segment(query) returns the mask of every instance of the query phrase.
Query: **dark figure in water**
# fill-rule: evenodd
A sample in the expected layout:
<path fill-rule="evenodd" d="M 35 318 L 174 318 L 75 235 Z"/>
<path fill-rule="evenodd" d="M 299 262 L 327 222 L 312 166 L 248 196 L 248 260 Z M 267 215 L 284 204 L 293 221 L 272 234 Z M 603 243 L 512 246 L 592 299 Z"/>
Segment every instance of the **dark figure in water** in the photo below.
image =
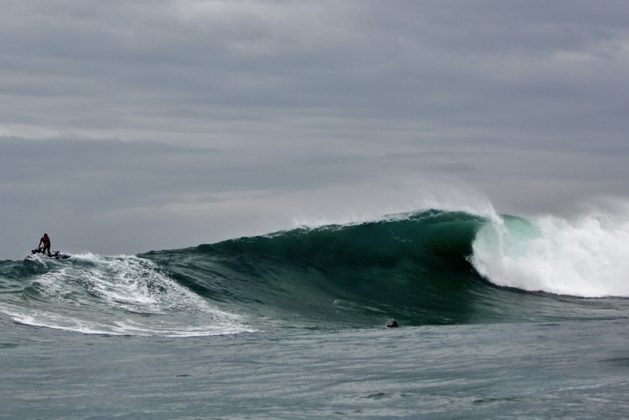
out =
<path fill-rule="evenodd" d="M 49 257 L 52 257 L 50 249 L 51 247 L 51 243 L 47 233 L 44 233 L 43 237 L 41 238 L 38 246 L 38 250 L 43 253 L 47 253 Z"/>
<path fill-rule="evenodd" d="M 395 320 L 390 320 L 387 324 L 386 326 L 389 328 L 397 328 L 399 327 L 399 323 Z"/>

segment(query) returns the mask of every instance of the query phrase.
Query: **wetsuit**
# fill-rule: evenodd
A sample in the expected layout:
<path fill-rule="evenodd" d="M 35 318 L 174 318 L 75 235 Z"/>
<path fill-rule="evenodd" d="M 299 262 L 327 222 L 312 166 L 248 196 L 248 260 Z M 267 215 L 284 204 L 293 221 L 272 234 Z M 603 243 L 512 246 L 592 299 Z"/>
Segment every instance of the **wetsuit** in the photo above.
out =
<path fill-rule="evenodd" d="M 50 252 L 51 245 L 49 237 L 45 234 L 40 240 L 40 242 L 38 248 L 43 253 L 47 252 L 48 256 L 51 257 L 51 250 Z"/>

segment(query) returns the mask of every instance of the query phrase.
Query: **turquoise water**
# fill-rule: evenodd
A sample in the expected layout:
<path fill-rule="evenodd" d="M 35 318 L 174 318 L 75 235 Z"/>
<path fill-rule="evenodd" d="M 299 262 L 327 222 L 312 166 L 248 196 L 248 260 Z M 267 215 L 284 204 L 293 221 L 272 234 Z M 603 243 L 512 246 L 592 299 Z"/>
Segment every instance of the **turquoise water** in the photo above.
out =
<path fill-rule="evenodd" d="M 625 414 L 629 378 L 626 283 L 621 264 L 608 264 L 617 254 L 605 248 L 609 242 L 615 249 L 628 230 L 621 224 L 606 225 L 588 220 L 571 223 L 555 219 L 531 220 L 510 216 L 484 216 L 465 213 L 433 210 L 389 217 L 370 222 L 299 229 L 176 250 L 155 251 L 135 256 L 75 255 L 65 262 L 44 259 L 0 262 L 0 363 L 0 418 L 76 418 L 109 417 L 186 418 L 252 416 L 277 417 L 477 417 L 520 416 L 559 417 L 616 417 Z M 384 325 L 395 318 L 402 328 L 389 330 Z"/>

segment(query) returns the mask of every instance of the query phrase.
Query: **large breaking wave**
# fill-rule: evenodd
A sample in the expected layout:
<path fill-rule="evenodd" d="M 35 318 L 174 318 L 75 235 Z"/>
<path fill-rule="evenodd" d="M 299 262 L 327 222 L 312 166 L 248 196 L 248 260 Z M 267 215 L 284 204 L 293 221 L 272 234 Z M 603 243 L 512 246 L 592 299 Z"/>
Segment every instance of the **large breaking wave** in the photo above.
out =
<path fill-rule="evenodd" d="M 531 221 L 516 217 L 506 216 L 482 227 L 473 244 L 473 262 L 477 271 L 494 284 L 530 291 L 542 291 L 550 293 L 586 297 L 604 297 L 608 296 L 629 297 L 629 221 L 606 215 L 587 215 L 570 222 L 566 220 L 548 216 Z"/>
<path fill-rule="evenodd" d="M 136 256 L 79 255 L 67 261 L 0 261 L 0 311 L 19 323 L 90 333 L 181 336 L 226 334 L 282 328 L 334 328 L 383 326 L 391 317 L 404 325 L 538 321 L 626 316 L 629 264 L 623 252 L 629 236 L 629 225 L 590 216 L 572 223 L 554 217 L 531 220 L 509 216 L 481 215 L 452 211 L 429 210 L 361 223 L 296 229 L 263 236 L 241 238 L 186 249 L 152 252 Z"/>

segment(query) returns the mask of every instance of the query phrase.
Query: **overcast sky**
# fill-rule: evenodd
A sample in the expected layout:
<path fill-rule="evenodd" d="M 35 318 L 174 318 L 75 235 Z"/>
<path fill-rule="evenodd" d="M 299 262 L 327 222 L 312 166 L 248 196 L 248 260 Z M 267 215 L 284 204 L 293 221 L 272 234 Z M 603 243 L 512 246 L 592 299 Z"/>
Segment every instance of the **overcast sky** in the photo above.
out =
<path fill-rule="evenodd" d="M 291 227 L 300 222 L 342 221 L 416 209 L 436 203 L 473 208 L 493 205 L 500 213 L 568 213 L 582 204 L 608 197 L 629 197 L 629 3 L 622 1 L 355 1 L 71 0 L 0 0 L 0 259 L 19 258 L 35 246 L 44 230 L 51 234 L 54 249 L 115 254 L 188 246 Z"/>

